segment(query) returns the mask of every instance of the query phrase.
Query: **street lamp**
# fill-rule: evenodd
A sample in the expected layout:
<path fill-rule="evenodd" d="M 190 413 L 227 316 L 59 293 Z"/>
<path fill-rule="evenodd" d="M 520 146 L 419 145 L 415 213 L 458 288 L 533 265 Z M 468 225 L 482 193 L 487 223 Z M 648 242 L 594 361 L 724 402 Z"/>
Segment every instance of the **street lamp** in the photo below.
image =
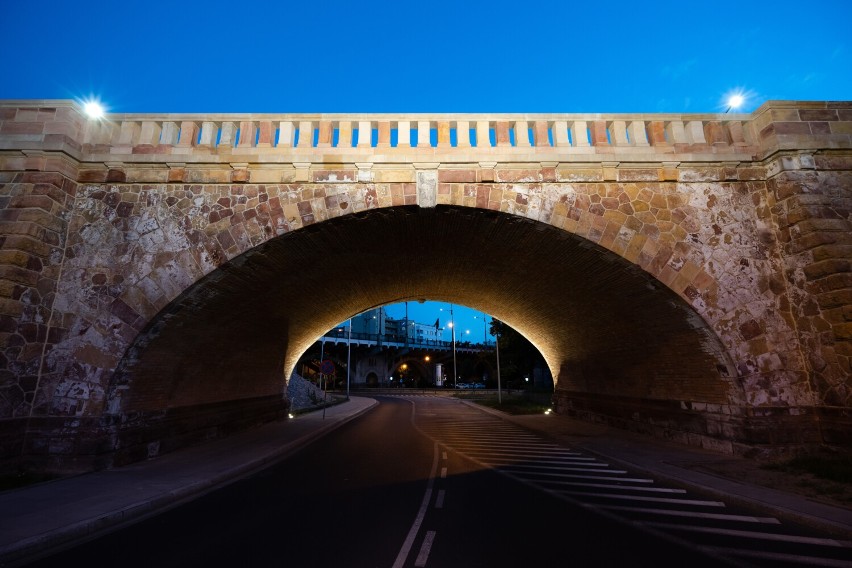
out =
<path fill-rule="evenodd" d="M 494 325 L 495 337 L 496 365 L 497 371 L 498 395 L 498 404 L 502 404 L 502 399 L 501 378 L 500 369 L 499 346 L 499 327 Z M 494 323 L 494 319 L 492 315 L 492 324 Z"/>
<path fill-rule="evenodd" d="M 487 334 L 487 327 L 486 314 L 483 313 L 482 317 L 477 316 L 473 316 L 474 319 L 482 319 L 483 323 L 483 343 L 486 347 L 488 345 Z"/>
<path fill-rule="evenodd" d="M 725 112 L 726 114 L 733 109 L 739 108 L 744 102 L 744 96 L 738 93 L 731 95 L 728 99 L 728 107 Z"/>
<path fill-rule="evenodd" d="M 97 120 L 103 118 L 105 114 L 105 110 L 99 101 L 93 100 L 89 100 L 84 103 L 84 111 L 89 118 Z"/>
<path fill-rule="evenodd" d="M 457 378 L 456 355 L 455 330 L 453 316 L 453 306 L 451 303 L 450 308 L 450 312 L 451 320 L 448 325 L 451 329 L 452 342 L 453 354 L 453 388 L 457 388 Z"/>
<path fill-rule="evenodd" d="M 348 339 L 347 341 L 348 345 L 347 356 L 347 391 L 346 393 L 348 401 L 350 394 L 350 384 L 351 344 L 352 322 L 352 318 L 349 319 Z"/>

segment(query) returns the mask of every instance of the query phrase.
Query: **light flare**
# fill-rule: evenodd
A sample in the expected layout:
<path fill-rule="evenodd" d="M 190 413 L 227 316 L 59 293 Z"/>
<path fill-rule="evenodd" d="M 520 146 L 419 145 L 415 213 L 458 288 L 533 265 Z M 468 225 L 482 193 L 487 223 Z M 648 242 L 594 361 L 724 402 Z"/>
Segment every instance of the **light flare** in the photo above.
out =
<path fill-rule="evenodd" d="M 104 106 L 97 100 L 92 99 L 84 102 L 83 105 L 83 109 L 87 116 L 91 119 L 97 120 L 103 118 L 106 112 Z"/>

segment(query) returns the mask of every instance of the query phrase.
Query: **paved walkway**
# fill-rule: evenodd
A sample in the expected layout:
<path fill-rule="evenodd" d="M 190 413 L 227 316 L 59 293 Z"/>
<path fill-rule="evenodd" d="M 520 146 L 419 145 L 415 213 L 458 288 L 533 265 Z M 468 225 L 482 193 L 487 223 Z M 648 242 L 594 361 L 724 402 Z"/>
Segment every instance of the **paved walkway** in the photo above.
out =
<path fill-rule="evenodd" d="M 324 417 L 320 410 L 286 421 L 271 424 L 221 440 L 116 469 L 80 475 L 0 493 L 0 566 L 15 566 L 45 550 L 52 550 L 110 528 L 135 521 L 179 504 L 258 470 L 291 454 L 312 441 L 371 409 L 377 402 L 372 398 L 352 397 L 349 401 L 327 409 Z M 512 416 L 486 409 L 516 423 L 625 465 L 636 471 L 688 485 L 733 500 L 759 506 L 777 516 L 804 522 L 835 534 L 852 535 L 852 510 L 818 503 L 800 496 L 700 472 L 693 467 L 697 462 L 732 458 L 714 453 L 662 442 L 554 415 Z"/>

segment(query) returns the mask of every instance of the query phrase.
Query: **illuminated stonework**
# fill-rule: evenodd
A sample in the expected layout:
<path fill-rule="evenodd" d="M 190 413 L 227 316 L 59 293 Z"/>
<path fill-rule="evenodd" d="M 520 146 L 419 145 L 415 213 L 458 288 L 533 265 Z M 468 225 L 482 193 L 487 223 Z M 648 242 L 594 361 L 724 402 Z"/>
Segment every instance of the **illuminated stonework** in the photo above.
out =
<path fill-rule="evenodd" d="M 90 122 L 76 105 L 63 101 L 0 101 L 0 181 L 3 187 L 0 262 L 2 300 L 0 416 L 7 417 L 0 439 L 7 458 L 80 458 L 82 469 L 141 457 L 283 413 L 285 378 L 303 351 L 325 330 L 366 308 L 406 299 L 433 299 L 467 305 L 507 321 L 537 344 L 556 378 L 558 410 L 690 443 L 737 452 L 756 447 L 817 443 L 850 444 L 852 298 L 852 103 L 770 102 L 751 114 L 669 115 L 112 115 Z"/>

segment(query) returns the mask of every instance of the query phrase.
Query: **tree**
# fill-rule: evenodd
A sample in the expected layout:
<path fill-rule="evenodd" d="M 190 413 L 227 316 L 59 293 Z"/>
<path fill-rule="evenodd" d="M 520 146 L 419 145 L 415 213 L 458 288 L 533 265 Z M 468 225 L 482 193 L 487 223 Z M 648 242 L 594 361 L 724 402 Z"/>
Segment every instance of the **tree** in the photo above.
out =
<path fill-rule="evenodd" d="M 524 384 L 524 377 L 532 377 L 533 369 L 537 366 L 541 366 L 542 357 L 538 351 L 524 336 L 504 322 L 495 318 L 491 321 L 489 333 L 496 337 L 499 344 L 500 364 L 501 376 L 507 386 L 511 388 L 523 388 Z"/>

